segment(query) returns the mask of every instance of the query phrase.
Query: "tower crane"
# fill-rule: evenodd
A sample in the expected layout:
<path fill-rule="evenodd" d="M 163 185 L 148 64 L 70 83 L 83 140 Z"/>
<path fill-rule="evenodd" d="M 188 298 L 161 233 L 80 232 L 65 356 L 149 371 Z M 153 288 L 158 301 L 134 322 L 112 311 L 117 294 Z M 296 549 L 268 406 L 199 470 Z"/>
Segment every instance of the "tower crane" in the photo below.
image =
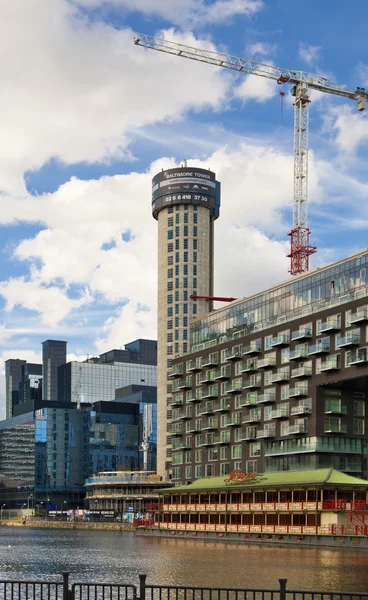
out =
<path fill-rule="evenodd" d="M 317 247 L 310 242 L 310 230 L 308 226 L 308 140 L 310 95 L 309 90 L 314 90 L 355 100 L 359 111 L 365 111 L 368 93 L 364 88 L 358 87 L 353 91 L 335 83 L 322 76 L 301 71 L 285 69 L 272 65 L 261 63 L 224 53 L 197 48 L 154 37 L 144 34 L 137 34 L 133 41 L 136 45 L 181 57 L 236 71 L 247 74 L 252 74 L 276 81 L 279 85 L 288 83 L 293 86 L 291 92 L 295 98 L 294 107 L 294 186 L 293 219 L 292 229 L 288 234 L 290 238 L 290 265 L 289 272 L 293 275 L 301 274 L 309 270 L 309 256 L 317 251 Z"/>

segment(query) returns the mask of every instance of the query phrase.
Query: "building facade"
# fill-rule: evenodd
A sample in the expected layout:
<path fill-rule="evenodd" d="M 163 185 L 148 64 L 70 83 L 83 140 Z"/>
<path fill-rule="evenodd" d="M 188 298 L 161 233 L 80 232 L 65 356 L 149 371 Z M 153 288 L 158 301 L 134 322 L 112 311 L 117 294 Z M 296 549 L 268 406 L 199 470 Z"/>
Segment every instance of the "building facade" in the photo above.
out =
<path fill-rule="evenodd" d="M 42 370 L 43 376 L 42 399 L 49 400 L 56 401 L 58 396 L 58 367 L 66 363 L 67 357 L 67 342 L 55 340 L 47 340 L 42 343 L 42 356 L 43 366 Z"/>
<path fill-rule="evenodd" d="M 212 305 L 210 300 L 203 299 L 193 300 L 190 295 L 213 296 L 214 234 L 214 220 L 219 216 L 220 198 L 220 185 L 211 171 L 185 166 L 181 168 L 163 171 L 153 178 L 152 187 L 152 214 L 158 222 L 158 419 L 158 450 L 157 465 L 158 473 L 167 479 L 171 474 L 171 415 L 172 385 L 168 377 L 174 356 L 189 351 L 189 323 L 195 317 L 211 310 Z"/>
<path fill-rule="evenodd" d="M 368 250 L 331 265 L 301 276 L 246 299 L 238 301 L 194 321 L 191 327 L 191 352 L 185 356 L 174 360 L 171 376 L 173 387 L 172 403 L 173 481 L 189 482 L 200 477 L 225 476 L 238 468 L 247 473 L 313 469 L 332 467 L 349 474 L 367 477 L 368 318 Z"/>
<path fill-rule="evenodd" d="M 26 364 L 26 361 L 18 359 L 8 359 L 5 363 L 5 392 L 6 414 L 7 419 L 14 415 L 14 408 L 19 402 L 19 387 L 22 377 L 22 366 Z"/>

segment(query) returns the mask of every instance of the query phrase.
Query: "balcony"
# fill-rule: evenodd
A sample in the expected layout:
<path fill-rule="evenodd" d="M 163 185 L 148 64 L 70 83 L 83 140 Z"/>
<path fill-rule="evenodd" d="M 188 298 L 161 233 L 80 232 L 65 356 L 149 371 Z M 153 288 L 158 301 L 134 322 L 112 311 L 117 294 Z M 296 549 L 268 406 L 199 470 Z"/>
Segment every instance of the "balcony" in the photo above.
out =
<path fill-rule="evenodd" d="M 226 361 L 230 361 L 239 360 L 241 359 L 243 355 L 242 348 L 241 346 L 238 346 L 228 350 L 226 354 Z"/>
<path fill-rule="evenodd" d="M 243 348 L 243 355 L 248 355 L 257 354 L 261 352 L 261 340 L 255 340 L 248 345 Z"/>
<path fill-rule="evenodd" d="M 248 415 L 244 418 L 242 422 L 243 424 L 252 423 L 259 423 L 261 420 L 261 411 L 260 409 L 256 410 L 252 409 L 253 410 L 250 410 Z"/>
<path fill-rule="evenodd" d="M 297 386 L 293 388 L 290 388 L 289 391 L 289 398 L 296 397 L 308 396 L 308 386 Z"/>
<path fill-rule="evenodd" d="M 172 368 L 171 372 L 168 377 L 171 378 L 182 377 L 184 373 L 184 368 L 182 362 L 181 364 L 175 365 Z"/>
<path fill-rule="evenodd" d="M 214 445 L 214 434 L 212 433 L 208 433 L 210 434 L 205 434 L 203 438 L 202 439 L 200 446 L 210 446 Z"/>
<path fill-rule="evenodd" d="M 201 427 L 203 431 L 208 430 L 214 430 L 218 429 L 218 419 L 216 418 L 211 418 L 213 419 L 208 419 L 208 423 Z"/>
<path fill-rule="evenodd" d="M 207 359 L 204 359 L 204 363 L 203 361 L 202 367 L 213 367 L 218 365 L 218 357 L 217 353 L 213 353 L 209 355 Z"/>
<path fill-rule="evenodd" d="M 202 399 L 194 395 L 188 396 L 187 394 L 186 401 L 188 403 L 200 402 L 201 400 Z"/>
<path fill-rule="evenodd" d="M 192 376 L 188 376 L 188 377 L 183 378 L 183 380 L 179 381 L 179 389 L 191 389 L 192 387 Z"/>
<path fill-rule="evenodd" d="M 215 382 L 215 375 L 214 371 L 210 370 L 207 370 L 206 372 L 202 374 L 202 379 L 200 380 L 200 384 L 212 383 Z"/>
<path fill-rule="evenodd" d="M 289 335 L 285 334 L 281 334 L 271 339 L 271 347 L 279 347 L 289 345 L 290 341 L 290 339 Z"/>
<path fill-rule="evenodd" d="M 348 364 L 358 366 L 362 364 L 366 364 L 368 361 L 368 353 L 367 348 L 362 348 L 355 351 L 355 352 L 351 354 L 351 358 Z"/>
<path fill-rule="evenodd" d="M 258 360 L 255 358 L 251 359 L 247 359 L 246 361 L 243 361 L 243 366 L 241 370 L 242 373 L 247 372 L 254 372 L 257 370 L 258 366 Z"/>
<path fill-rule="evenodd" d="M 238 413 L 234 413 L 229 417 L 228 418 L 225 424 L 225 428 L 226 427 L 240 426 L 242 423 L 242 417 L 240 412 Z"/>
<path fill-rule="evenodd" d="M 324 411 L 325 414 L 342 415 L 346 415 L 347 413 L 347 405 L 343 406 L 338 402 L 336 403 L 331 403 L 330 406 L 327 405 Z"/>
<path fill-rule="evenodd" d="M 276 401 L 276 392 L 265 392 L 265 393 L 258 396 L 258 399 L 257 404 L 259 404 L 272 403 Z"/>
<path fill-rule="evenodd" d="M 343 423 L 339 423 L 333 424 L 333 423 L 329 425 L 325 425 L 324 433 L 347 433 L 347 424 Z"/>
<path fill-rule="evenodd" d="M 257 439 L 257 427 L 247 427 L 245 431 L 243 429 L 242 438 L 242 439 L 248 441 L 252 441 Z"/>
<path fill-rule="evenodd" d="M 192 360 L 188 361 L 187 372 L 193 372 L 200 371 L 202 368 L 202 360 L 200 359 L 195 359 L 197 360 Z"/>
<path fill-rule="evenodd" d="M 257 433 L 257 439 L 266 438 L 270 438 L 275 437 L 275 430 L 276 432 L 275 424 L 273 427 L 271 426 L 262 430 L 258 430 Z"/>
<path fill-rule="evenodd" d="M 320 334 L 328 332 L 337 331 L 341 329 L 341 325 L 338 319 L 327 319 L 326 321 L 319 324 L 318 333 Z"/>
<path fill-rule="evenodd" d="M 321 362 L 320 369 L 321 372 L 331 371 L 340 369 L 340 363 L 339 356 L 328 356 L 325 361 Z"/>
<path fill-rule="evenodd" d="M 198 412 L 198 416 L 213 414 L 214 410 L 214 403 L 212 402 L 207 402 L 205 406 L 201 408 L 200 412 Z"/>
<path fill-rule="evenodd" d="M 368 309 L 364 308 L 360 309 L 359 308 L 356 312 L 351 314 L 350 320 L 350 324 L 361 323 L 367 321 L 368 321 Z"/>
<path fill-rule="evenodd" d="M 219 392 L 218 390 L 218 386 L 216 385 L 212 386 L 209 386 L 209 389 L 202 395 L 202 399 L 206 399 L 215 398 L 217 397 Z"/>
<path fill-rule="evenodd" d="M 178 451 L 188 451 L 192 449 L 191 445 L 187 444 L 183 442 L 178 442 L 180 443 L 176 446 L 174 447 L 173 445 L 172 450 L 173 452 Z"/>
<path fill-rule="evenodd" d="M 214 405 L 214 412 L 227 412 L 231 410 L 231 399 L 229 398 L 222 398 L 221 400 Z"/>
<path fill-rule="evenodd" d="M 174 409 L 173 411 L 172 418 L 172 422 L 174 422 L 182 420 L 185 418 L 185 412 L 180 410 L 181 409 Z"/>
<path fill-rule="evenodd" d="M 327 353 L 330 351 L 330 342 L 329 340 L 322 343 L 318 343 L 314 345 L 309 346 L 308 351 L 308 355 L 313 355 Z"/>
<path fill-rule="evenodd" d="M 230 431 L 224 431 L 226 432 L 222 432 L 214 437 L 214 444 L 217 445 L 225 445 L 230 443 Z"/>
<path fill-rule="evenodd" d="M 201 427 L 196 426 L 195 423 L 192 423 L 190 427 L 185 430 L 185 432 L 186 434 L 191 433 L 200 433 L 201 431 Z"/>
<path fill-rule="evenodd" d="M 288 434 L 291 435 L 304 434 L 308 432 L 308 428 L 307 423 L 302 423 L 304 424 L 298 424 L 290 425 L 288 430 Z"/>
<path fill-rule="evenodd" d="M 243 389 L 256 389 L 261 387 L 261 377 L 259 376 L 252 376 L 244 381 Z"/>
<path fill-rule="evenodd" d="M 301 328 L 291 333 L 291 339 L 292 341 L 303 340 L 304 340 L 308 339 L 312 337 L 312 329 L 310 328 Z"/>
<path fill-rule="evenodd" d="M 288 381 L 290 378 L 289 370 L 281 370 L 271 375 L 271 382 L 273 383 L 285 381 Z"/>
<path fill-rule="evenodd" d="M 294 350 L 290 351 L 289 358 L 290 362 L 292 360 L 300 360 L 304 359 L 308 357 L 308 348 L 303 347 L 305 348 L 295 348 Z"/>
<path fill-rule="evenodd" d="M 183 405 L 184 401 L 184 399 L 183 394 L 174 394 L 169 404 L 170 407 L 180 406 Z"/>
<path fill-rule="evenodd" d="M 287 407 L 281 407 L 271 411 L 271 417 L 272 419 L 276 419 L 289 418 L 289 408 Z"/>
<path fill-rule="evenodd" d="M 231 377 L 231 366 L 229 365 L 227 366 L 223 366 L 218 370 L 216 371 L 215 376 L 215 380 L 223 380 L 230 379 Z"/>
<path fill-rule="evenodd" d="M 291 408 L 290 412 L 291 416 L 294 416 L 306 414 L 311 414 L 312 412 L 312 401 L 311 399 L 309 400 L 303 401 L 297 404 L 299 405 L 292 407 Z"/>
<path fill-rule="evenodd" d="M 336 347 L 339 348 L 352 346 L 361 344 L 360 343 L 360 333 L 356 334 L 348 333 L 344 336 L 342 336 L 337 340 Z"/>
<path fill-rule="evenodd" d="M 266 356 L 262 359 L 259 359 L 257 363 L 258 368 L 261 369 L 272 367 L 274 367 L 276 364 L 276 357 L 272 356 Z"/>
<path fill-rule="evenodd" d="M 297 378 L 310 377 L 312 374 L 312 367 L 310 366 L 304 366 L 292 370 L 291 373 L 291 378 Z"/>
<path fill-rule="evenodd" d="M 183 427 L 183 423 L 174 423 L 173 425 L 172 423 L 171 436 L 178 436 L 182 435 L 184 430 Z"/>
<path fill-rule="evenodd" d="M 240 381 L 238 382 L 234 380 L 235 381 L 230 382 L 226 393 L 234 393 L 241 392 L 242 390 L 242 382 Z"/>
<path fill-rule="evenodd" d="M 247 406 L 251 406 L 256 405 L 258 404 L 258 400 L 259 398 L 258 393 L 247 393 L 245 398 L 244 405 Z"/>

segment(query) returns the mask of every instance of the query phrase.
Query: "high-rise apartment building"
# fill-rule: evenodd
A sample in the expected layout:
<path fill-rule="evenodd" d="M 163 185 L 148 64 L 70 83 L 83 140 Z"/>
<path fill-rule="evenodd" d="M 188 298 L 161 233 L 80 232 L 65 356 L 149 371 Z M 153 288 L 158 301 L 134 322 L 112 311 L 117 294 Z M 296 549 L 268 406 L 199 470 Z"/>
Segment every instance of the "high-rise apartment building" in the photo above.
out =
<path fill-rule="evenodd" d="M 331 467 L 353 475 L 367 477 L 368 375 L 368 249 L 334 264 L 305 274 L 245 299 L 240 300 L 196 320 L 191 325 L 190 353 L 174 361 L 171 377 L 173 384 L 173 455 L 172 480 L 183 482 L 210 476 L 226 476 L 237 468 L 250 473 L 327 468 Z"/>
<path fill-rule="evenodd" d="M 43 380 L 42 395 L 44 400 L 51 400 L 55 401 L 57 398 L 57 392 L 58 384 L 57 380 L 58 374 L 58 367 L 66 363 L 67 353 L 67 342 L 54 340 L 47 340 L 42 343 L 42 353 L 43 367 L 42 371 L 43 375 Z"/>
<path fill-rule="evenodd" d="M 184 166 L 184 167 L 162 171 L 153 178 L 152 187 L 152 214 L 158 222 L 158 368 L 157 372 L 158 438 L 157 472 L 165 478 L 169 477 L 171 466 L 171 451 L 172 384 L 169 378 L 173 358 L 189 351 L 189 324 L 192 319 L 212 309 L 211 300 L 201 299 L 191 299 L 192 295 L 205 296 L 213 296 L 214 244 L 214 220 L 219 217 L 220 199 L 220 185 L 212 171 Z"/>

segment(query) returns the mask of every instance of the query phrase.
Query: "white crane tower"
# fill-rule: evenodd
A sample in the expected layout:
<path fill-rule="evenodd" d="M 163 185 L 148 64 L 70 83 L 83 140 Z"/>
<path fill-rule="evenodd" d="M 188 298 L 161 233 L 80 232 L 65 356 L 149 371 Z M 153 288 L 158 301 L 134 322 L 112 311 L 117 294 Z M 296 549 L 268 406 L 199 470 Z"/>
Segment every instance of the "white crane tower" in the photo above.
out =
<path fill-rule="evenodd" d="M 143 452 L 143 467 L 146 472 L 148 469 L 148 452 L 150 444 L 150 437 L 152 433 L 152 404 L 145 404 L 143 410 L 143 430 L 142 443 L 141 448 Z"/>
<path fill-rule="evenodd" d="M 310 230 L 308 226 L 308 142 L 310 91 L 311 89 L 355 100 L 359 111 L 365 111 L 368 94 L 364 88 L 358 87 L 353 91 L 329 81 L 325 77 L 301 71 L 290 70 L 237 57 L 224 53 L 197 48 L 138 33 L 133 42 L 137 45 L 189 59 L 244 73 L 251 74 L 274 80 L 280 85 L 287 83 L 293 85 L 292 93 L 295 98 L 294 107 L 294 188 L 293 221 L 292 228 L 289 234 L 291 242 L 289 257 L 290 261 L 290 274 L 295 275 L 307 272 L 309 268 L 309 256 L 318 249 L 310 243 Z"/>

